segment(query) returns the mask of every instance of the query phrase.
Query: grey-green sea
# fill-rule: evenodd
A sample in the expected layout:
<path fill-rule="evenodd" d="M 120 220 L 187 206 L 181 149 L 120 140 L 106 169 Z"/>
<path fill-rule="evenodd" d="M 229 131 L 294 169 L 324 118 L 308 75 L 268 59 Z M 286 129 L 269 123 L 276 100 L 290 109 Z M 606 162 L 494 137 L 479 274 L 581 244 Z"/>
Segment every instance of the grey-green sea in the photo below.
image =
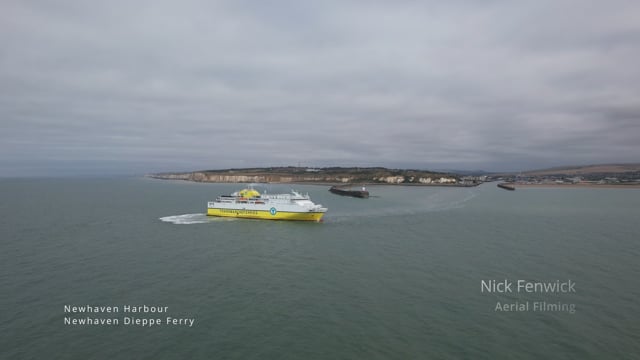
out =
<path fill-rule="evenodd" d="M 329 193 L 327 185 L 255 184 L 256 189 L 273 193 L 299 190 L 329 209 L 321 223 L 212 218 L 205 215 L 207 201 L 243 188 L 244 184 L 209 184 L 134 178 L 71 178 L 63 179 L 0 179 L 0 310 L 0 359 L 545 359 L 637 359 L 640 353 L 640 189 L 533 188 L 504 191 L 489 183 L 473 188 L 398 186 L 369 186 L 370 199 L 342 197 Z M 532 293 L 518 284 L 542 284 Z"/>

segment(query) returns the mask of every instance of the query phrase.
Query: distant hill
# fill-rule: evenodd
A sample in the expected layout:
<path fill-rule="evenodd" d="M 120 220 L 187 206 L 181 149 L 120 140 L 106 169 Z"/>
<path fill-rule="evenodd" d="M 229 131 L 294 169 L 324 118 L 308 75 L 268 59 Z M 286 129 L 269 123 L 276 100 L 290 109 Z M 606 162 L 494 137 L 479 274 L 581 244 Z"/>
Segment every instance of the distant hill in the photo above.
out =
<path fill-rule="evenodd" d="M 516 173 L 486 173 L 481 171 L 467 172 L 461 171 L 451 172 L 408 169 L 391 169 L 380 167 L 327 167 L 323 168 L 289 167 L 242 168 L 230 169 L 203 170 L 190 172 L 148 174 L 147 177 L 162 179 L 222 183 L 294 183 L 345 184 L 374 184 L 457 185 L 469 186 L 477 185 L 477 181 L 461 178 L 471 174 L 489 174 L 494 177 L 502 176 L 555 177 L 571 177 L 580 176 L 592 180 L 602 179 L 606 177 L 618 177 L 622 179 L 640 179 L 640 163 L 632 164 L 606 164 L 558 167 L 553 168 L 527 171 Z"/>
<path fill-rule="evenodd" d="M 317 168 L 295 167 L 269 167 L 267 168 L 249 168 L 214 170 L 206 170 L 182 173 L 167 173 L 149 174 L 148 177 L 161 179 L 182 180 L 201 182 L 230 183 L 322 183 L 333 184 L 337 183 L 350 184 L 362 183 L 375 184 L 410 184 L 433 185 L 460 185 L 460 178 L 454 174 L 422 170 L 404 169 L 390 169 L 379 167 L 337 167 Z"/>
<path fill-rule="evenodd" d="M 640 163 L 633 164 L 608 164 L 590 165 L 580 166 L 558 167 L 546 169 L 534 170 L 522 172 L 523 175 L 532 176 L 539 176 L 560 175 L 575 176 L 599 174 L 615 174 L 636 173 L 640 173 Z"/>

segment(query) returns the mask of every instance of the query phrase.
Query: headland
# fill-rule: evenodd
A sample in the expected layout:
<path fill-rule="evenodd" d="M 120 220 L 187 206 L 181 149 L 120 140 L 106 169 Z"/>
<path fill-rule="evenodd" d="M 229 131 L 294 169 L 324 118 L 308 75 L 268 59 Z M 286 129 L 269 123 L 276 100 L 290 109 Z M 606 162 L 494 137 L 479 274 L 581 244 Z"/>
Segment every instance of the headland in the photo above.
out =
<path fill-rule="evenodd" d="M 178 180 L 215 183 L 290 183 L 331 185 L 364 184 L 368 185 L 383 184 L 406 185 L 443 186 L 463 187 L 480 185 L 477 181 L 466 180 L 455 174 L 423 170 L 403 169 L 389 169 L 381 167 L 336 167 L 318 168 L 296 167 L 270 167 L 266 168 L 251 168 L 212 170 L 206 170 L 178 173 L 163 173 L 149 174 L 145 176 L 157 179 Z"/>
<path fill-rule="evenodd" d="M 640 188 L 640 164 L 604 164 L 596 165 L 577 166 L 507 173 L 469 172 L 449 172 L 409 169 L 392 169 L 381 167 L 329 167 L 317 168 L 288 166 L 284 167 L 238 168 L 214 170 L 204 170 L 185 172 L 170 172 L 149 174 L 145 176 L 156 179 L 177 180 L 211 183 L 281 183 L 310 184 L 336 186 L 365 185 L 445 186 L 450 187 L 471 187 L 487 182 L 497 181 L 518 188 L 548 187 L 567 188 Z"/>

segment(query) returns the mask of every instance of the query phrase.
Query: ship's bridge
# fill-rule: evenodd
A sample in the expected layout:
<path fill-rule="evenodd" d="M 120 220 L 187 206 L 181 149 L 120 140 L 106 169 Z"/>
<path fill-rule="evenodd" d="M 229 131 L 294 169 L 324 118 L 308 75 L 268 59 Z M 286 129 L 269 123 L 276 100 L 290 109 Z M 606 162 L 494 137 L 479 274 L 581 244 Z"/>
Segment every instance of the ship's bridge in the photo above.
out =
<path fill-rule="evenodd" d="M 257 198 L 261 196 L 261 194 L 257 191 L 254 189 L 242 189 L 238 194 L 241 198 L 245 198 L 248 199 L 253 198 Z"/>

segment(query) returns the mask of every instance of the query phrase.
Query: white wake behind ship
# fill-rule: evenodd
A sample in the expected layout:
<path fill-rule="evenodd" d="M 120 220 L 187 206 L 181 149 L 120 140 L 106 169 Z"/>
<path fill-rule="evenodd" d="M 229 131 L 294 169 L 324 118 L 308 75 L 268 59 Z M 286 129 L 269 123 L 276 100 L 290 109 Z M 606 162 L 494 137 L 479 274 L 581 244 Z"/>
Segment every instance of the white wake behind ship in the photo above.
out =
<path fill-rule="evenodd" d="M 256 190 L 252 188 L 248 188 L 231 194 L 218 196 L 215 201 L 208 202 L 207 215 L 212 216 L 278 220 L 321 221 L 323 216 L 327 209 L 321 205 L 313 203 L 308 194 L 303 195 L 293 190 L 289 193 L 285 194 L 261 194 Z"/>

